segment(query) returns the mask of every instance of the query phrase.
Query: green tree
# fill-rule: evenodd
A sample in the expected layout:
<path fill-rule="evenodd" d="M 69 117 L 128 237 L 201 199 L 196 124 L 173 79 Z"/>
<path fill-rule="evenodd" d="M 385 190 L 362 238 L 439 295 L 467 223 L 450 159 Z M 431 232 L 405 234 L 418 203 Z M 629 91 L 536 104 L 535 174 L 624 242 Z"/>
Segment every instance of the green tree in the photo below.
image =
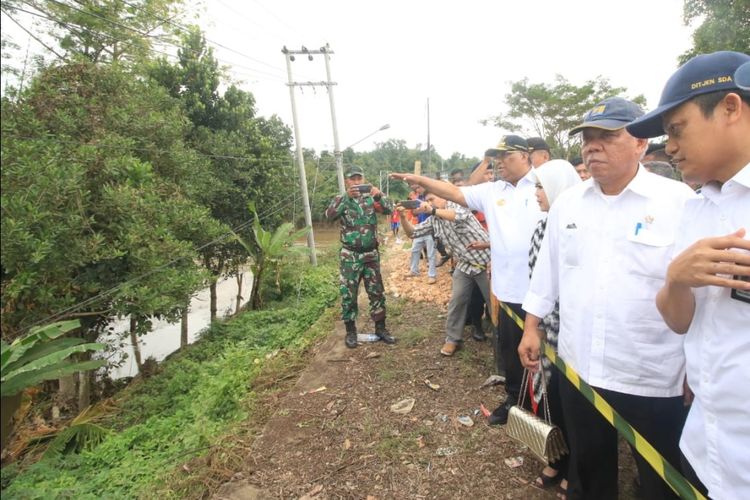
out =
<path fill-rule="evenodd" d="M 276 117 L 266 118 L 256 116 L 255 100 L 252 94 L 231 84 L 222 95 L 219 89 L 223 76 L 218 63 L 200 30 L 193 27 L 184 33 L 176 64 L 171 64 L 165 59 L 158 60 L 148 69 L 151 78 L 167 89 L 170 94 L 181 101 L 190 119 L 191 125 L 185 135 L 186 141 L 205 158 L 205 164 L 211 175 L 195 198 L 210 209 L 212 217 L 231 227 L 249 237 L 250 231 L 245 207 L 251 201 L 270 209 L 261 216 L 266 224 L 273 224 L 289 214 L 285 210 L 285 202 L 294 191 L 293 179 L 283 168 L 291 163 L 291 130 Z M 241 276 L 240 267 L 247 261 L 248 255 L 245 249 L 234 240 L 225 240 L 201 250 L 201 261 L 211 274 L 211 319 L 216 318 L 216 282 L 223 274 Z"/>
<path fill-rule="evenodd" d="M 293 245 L 295 241 L 305 236 L 311 228 L 305 227 L 300 230 L 295 231 L 292 223 L 287 222 L 283 223 L 273 231 L 265 230 L 261 225 L 252 202 L 249 207 L 253 215 L 253 245 L 247 242 L 235 233 L 236 240 L 252 255 L 252 265 L 253 279 L 250 302 L 251 309 L 261 309 L 263 304 L 261 286 L 268 270 L 275 270 L 275 286 L 280 290 L 280 277 L 282 260 L 294 254 L 303 254 L 309 252 L 308 248 Z"/>
<path fill-rule="evenodd" d="M 698 54 L 707 53 L 723 50 L 730 50 L 750 54 L 750 0 L 684 0 L 684 22 L 687 26 L 696 21 L 700 21 L 693 34 L 693 47 L 680 56 L 679 60 L 681 64 Z"/>
<path fill-rule="evenodd" d="M 584 114 L 598 102 L 608 97 L 619 95 L 624 96 L 626 92 L 625 87 L 613 87 L 607 79 L 600 76 L 579 86 L 572 84 L 561 75 L 557 75 L 553 83 L 530 83 L 527 78 L 512 83 L 511 90 L 505 97 L 505 102 L 508 112 L 494 116 L 483 122 L 492 124 L 502 129 L 527 135 L 543 137 L 550 145 L 554 157 L 569 158 L 575 155 L 578 150 L 577 139 L 568 137 L 568 131 L 579 123 Z M 646 104 L 645 96 L 640 95 L 631 99 L 642 106 Z"/>
<path fill-rule="evenodd" d="M 66 0 L 3 0 L 3 7 L 12 13 L 18 8 L 35 13 L 36 22 L 27 28 L 38 34 L 45 34 L 57 41 L 62 54 L 68 61 L 81 59 L 95 63 L 112 62 L 137 62 L 148 58 L 154 41 L 172 43 L 173 32 L 180 29 L 174 20 L 178 15 L 183 0 L 78 0 L 74 1 Z"/>
<path fill-rule="evenodd" d="M 195 248 L 204 241 L 201 228 L 215 228 L 206 210 L 190 201 L 185 193 L 198 189 L 190 182 L 200 180 L 200 159 L 185 148 L 181 133 L 186 122 L 176 102 L 159 89 L 114 66 L 79 64 L 49 69 L 40 74 L 17 102 L 5 102 L 2 108 L 3 145 L 2 166 L 2 331 L 4 339 L 16 337 L 29 325 L 73 307 L 65 316 L 84 318 L 88 336 L 96 337 L 99 328 L 114 316 L 135 313 L 145 317 L 161 316 L 176 317 L 185 300 L 199 287 L 204 278 L 196 264 Z"/>

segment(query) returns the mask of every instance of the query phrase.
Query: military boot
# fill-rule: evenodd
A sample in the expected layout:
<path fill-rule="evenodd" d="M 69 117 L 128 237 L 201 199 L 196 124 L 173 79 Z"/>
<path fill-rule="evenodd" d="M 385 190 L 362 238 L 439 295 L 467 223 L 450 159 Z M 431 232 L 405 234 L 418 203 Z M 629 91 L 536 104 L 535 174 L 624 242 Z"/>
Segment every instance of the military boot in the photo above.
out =
<path fill-rule="evenodd" d="M 389 332 L 386 328 L 385 324 L 385 320 L 380 320 L 375 323 L 376 329 L 375 333 L 384 343 L 389 344 L 395 344 L 396 340 Z"/>
<path fill-rule="evenodd" d="M 349 348 L 356 348 L 358 344 L 357 341 L 357 332 L 356 325 L 355 321 L 345 321 L 346 332 L 345 339 L 345 345 Z"/>

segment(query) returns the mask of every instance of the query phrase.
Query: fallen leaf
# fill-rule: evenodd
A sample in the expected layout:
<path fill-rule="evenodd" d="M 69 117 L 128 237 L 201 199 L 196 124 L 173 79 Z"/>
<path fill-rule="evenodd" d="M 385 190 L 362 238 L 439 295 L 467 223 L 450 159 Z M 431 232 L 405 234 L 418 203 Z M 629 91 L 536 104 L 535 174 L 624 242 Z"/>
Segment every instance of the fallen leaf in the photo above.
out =
<path fill-rule="evenodd" d="M 370 359 L 377 358 L 381 356 L 381 353 L 377 352 L 369 352 L 365 357 L 365 359 Z"/>
<path fill-rule="evenodd" d="M 348 438 L 346 439 L 345 440 L 343 446 L 345 450 L 349 450 L 351 447 L 351 442 Z"/>
<path fill-rule="evenodd" d="M 425 385 L 431 389 L 435 391 L 436 391 L 440 389 L 440 385 L 432 383 L 429 379 L 425 379 L 424 381 Z"/>
<path fill-rule="evenodd" d="M 420 449 L 425 447 L 426 445 L 424 442 L 424 438 L 423 436 L 419 436 L 416 440 L 417 445 Z"/>

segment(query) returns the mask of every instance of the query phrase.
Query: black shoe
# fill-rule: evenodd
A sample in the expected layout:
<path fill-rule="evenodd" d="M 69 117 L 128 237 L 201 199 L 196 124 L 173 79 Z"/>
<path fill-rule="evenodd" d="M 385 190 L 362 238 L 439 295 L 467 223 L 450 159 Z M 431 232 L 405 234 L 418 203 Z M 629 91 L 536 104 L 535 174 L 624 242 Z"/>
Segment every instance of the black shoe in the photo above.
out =
<path fill-rule="evenodd" d="M 510 399 L 506 399 L 506 401 L 496 408 L 491 414 L 488 418 L 489 425 L 505 425 L 507 422 L 510 408 L 512 407 L 517 403 L 515 401 Z"/>
<path fill-rule="evenodd" d="M 346 321 L 345 324 L 346 327 L 345 344 L 347 348 L 355 348 L 358 346 L 357 337 L 356 323 L 353 321 Z"/>
<path fill-rule="evenodd" d="M 440 260 L 436 265 L 436 267 L 440 267 L 444 265 L 447 261 L 451 259 L 451 255 L 443 255 Z"/>
<path fill-rule="evenodd" d="M 376 329 L 375 334 L 385 343 L 391 345 L 395 344 L 396 340 L 385 327 L 385 320 L 381 320 L 376 322 Z"/>
<path fill-rule="evenodd" d="M 484 332 L 481 327 L 474 326 L 473 329 L 472 338 L 476 341 L 481 342 L 486 341 L 487 338 Z"/>

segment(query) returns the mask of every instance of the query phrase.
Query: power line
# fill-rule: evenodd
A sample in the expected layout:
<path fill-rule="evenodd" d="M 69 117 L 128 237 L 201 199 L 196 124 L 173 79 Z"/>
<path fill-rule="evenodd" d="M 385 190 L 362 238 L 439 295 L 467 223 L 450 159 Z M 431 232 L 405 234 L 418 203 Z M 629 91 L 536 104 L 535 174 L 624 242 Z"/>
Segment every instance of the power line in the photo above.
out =
<path fill-rule="evenodd" d="M 67 62 L 67 59 L 63 56 L 59 54 L 53 49 L 47 45 L 41 40 L 33 34 L 11 16 L 8 11 L 4 9 L 0 9 L 5 15 L 32 38 L 60 59 Z"/>
<path fill-rule="evenodd" d="M 88 16 L 105 22 L 109 24 L 135 33 L 145 38 L 151 39 L 178 49 L 184 48 L 174 43 L 163 40 L 160 36 L 150 34 L 92 12 L 55 0 L 47 0 L 50 2 Z M 264 70 L 236 63 L 229 62 L 216 57 L 217 61 L 231 66 L 245 69 L 254 73 L 254 75 L 264 75 L 275 80 L 283 81 L 282 77 Z M 235 50 L 215 42 L 210 42 L 232 52 L 236 53 L 254 61 L 280 71 L 281 69 L 260 61 Z M 111 35 L 95 31 L 79 26 L 79 28 L 89 33 L 107 37 L 115 41 L 128 42 L 128 40 L 120 39 Z M 181 26 L 168 19 L 157 18 L 156 19 L 162 23 L 170 24 L 178 28 L 184 33 L 188 32 L 187 28 Z M 178 56 L 150 47 L 152 51 L 174 58 L 179 59 Z M 37 14 L 40 17 L 44 17 L 54 22 L 68 26 L 70 26 L 60 20 Z M 35 4 L 28 2 L 24 3 L 40 11 L 42 10 Z M 140 7 L 124 2 L 135 9 Z"/>
<path fill-rule="evenodd" d="M 277 66 L 270 64 L 227 46 L 203 36 L 207 42 L 253 61 L 278 71 L 283 74 L 283 69 Z M 189 33 L 189 29 L 182 25 L 171 20 L 159 18 L 155 16 L 156 19 L 165 23 L 173 26 L 183 33 Z M 124 0 L 123 3 L 134 8 L 140 8 Z"/>

